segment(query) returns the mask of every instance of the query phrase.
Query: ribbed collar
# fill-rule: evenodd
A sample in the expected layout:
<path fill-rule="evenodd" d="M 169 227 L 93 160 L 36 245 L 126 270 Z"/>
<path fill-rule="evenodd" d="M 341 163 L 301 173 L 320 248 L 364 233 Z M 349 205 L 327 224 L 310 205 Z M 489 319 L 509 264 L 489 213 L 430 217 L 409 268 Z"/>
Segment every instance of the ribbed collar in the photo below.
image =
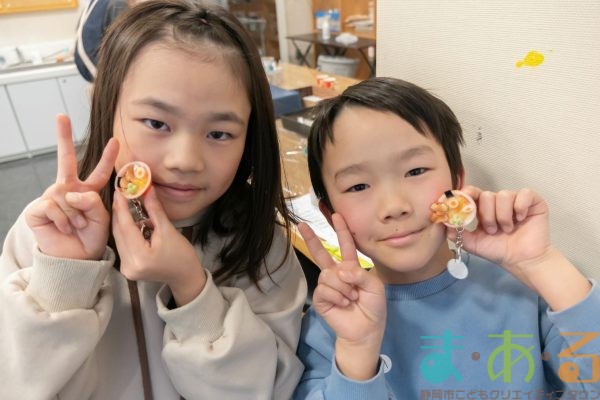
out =
<path fill-rule="evenodd" d="M 424 281 L 410 284 L 395 284 L 385 285 L 386 297 L 389 301 L 403 301 L 420 299 L 437 293 L 442 291 L 455 283 L 458 280 L 450 274 L 446 268 L 444 271 L 436 276 Z M 463 252 L 465 262 L 469 265 L 469 255 L 464 253 Z"/>

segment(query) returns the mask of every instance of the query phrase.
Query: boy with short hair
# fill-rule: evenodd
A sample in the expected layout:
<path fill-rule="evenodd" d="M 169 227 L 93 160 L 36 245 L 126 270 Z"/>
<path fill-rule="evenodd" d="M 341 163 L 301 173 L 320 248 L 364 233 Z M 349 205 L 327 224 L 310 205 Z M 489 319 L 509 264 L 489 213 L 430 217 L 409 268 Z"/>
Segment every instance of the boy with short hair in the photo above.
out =
<path fill-rule="evenodd" d="M 592 398 L 600 385 L 600 291 L 573 266 L 549 241 L 548 207 L 543 199 L 531 190 L 490 192 L 463 185 L 464 174 L 459 147 L 463 140 L 460 126 L 449 106 L 423 89 L 393 78 L 371 78 L 347 89 L 343 94 L 320 105 L 309 138 L 308 151 L 310 176 L 323 213 L 336 230 L 344 261 L 335 263 L 306 223 L 298 226 L 322 272 L 313 297 L 313 308 L 305 315 L 298 354 L 307 368 L 294 396 L 299 399 L 522 399 L 587 398 Z M 461 189 L 476 201 L 480 226 L 473 232 L 464 232 L 465 261 L 470 272 L 467 279 L 457 280 L 446 271 L 446 263 L 454 257 L 446 242 L 456 238 L 456 230 L 431 222 L 431 205 L 449 189 Z M 372 258 L 375 266 L 370 272 L 359 268 L 355 249 Z"/>

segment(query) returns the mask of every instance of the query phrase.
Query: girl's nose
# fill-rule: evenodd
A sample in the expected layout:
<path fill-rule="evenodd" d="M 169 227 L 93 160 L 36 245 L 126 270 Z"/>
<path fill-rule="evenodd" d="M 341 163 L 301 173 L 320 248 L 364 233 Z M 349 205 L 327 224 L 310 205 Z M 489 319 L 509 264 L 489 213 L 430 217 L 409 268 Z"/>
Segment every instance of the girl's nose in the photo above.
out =
<path fill-rule="evenodd" d="M 166 167 L 170 169 L 175 169 L 184 172 L 198 172 L 204 170 L 204 164 L 202 144 L 200 136 L 201 135 L 189 133 L 180 133 L 173 135 L 169 144 L 165 146 L 165 150 L 167 153 L 164 158 Z"/>

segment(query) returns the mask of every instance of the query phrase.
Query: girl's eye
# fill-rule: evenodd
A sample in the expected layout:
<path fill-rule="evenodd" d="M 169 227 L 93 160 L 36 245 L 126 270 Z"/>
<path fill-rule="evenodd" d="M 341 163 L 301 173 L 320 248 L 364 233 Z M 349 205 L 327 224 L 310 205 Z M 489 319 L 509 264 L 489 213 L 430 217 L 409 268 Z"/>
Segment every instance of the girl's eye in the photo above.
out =
<path fill-rule="evenodd" d="M 420 167 L 422 168 L 416 168 L 411 170 L 407 172 L 406 176 L 417 176 L 422 174 L 426 172 L 428 170 L 425 168 Z"/>
<path fill-rule="evenodd" d="M 218 140 L 224 140 L 232 137 L 233 136 L 229 133 L 221 131 L 211 131 L 208 135 L 210 138 Z"/>
<path fill-rule="evenodd" d="M 152 119 L 144 119 L 143 122 L 145 125 L 154 130 L 159 130 L 166 131 L 169 129 L 167 125 L 164 122 Z"/>
<path fill-rule="evenodd" d="M 357 184 L 350 187 L 347 191 L 348 192 L 359 192 L 367 189 L 369 185 L 365 184 L 361 183 L 362 184 Z"/>

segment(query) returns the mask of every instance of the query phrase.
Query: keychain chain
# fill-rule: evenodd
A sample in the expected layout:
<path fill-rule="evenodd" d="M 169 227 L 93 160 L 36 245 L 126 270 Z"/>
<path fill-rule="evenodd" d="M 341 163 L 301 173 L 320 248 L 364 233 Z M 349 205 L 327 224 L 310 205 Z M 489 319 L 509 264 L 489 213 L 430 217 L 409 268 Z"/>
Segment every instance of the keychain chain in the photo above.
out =
<path fill-rule="evenodd" d="M 141 202 L 137 199 L 130 199 L 129 202 L 130 208 L 133 208 L 134 213 L 133 217 L 139 228 L 145 240 L 149 240 L 152 234 L 153 226 L 151 221 Z"/>
<path fill-rule="evenodd" d="M 462 261 L 462 256 L 463 238 L 464 226 L 460 225 L 460 226 L 456 227 L 457 237 L 456 236 L 455 246 L 456 250 L 455 253 L 455 257 L 457 261 Z"/>
<path fill-rule="evenodd" d="M 459 279 L 465 279 L 468 275 L 468 270 L 467 265 L 463 262 L 462 257 L 463 237 L 464 227 L 463 225 L 455 226 L 457 234 L 455 241 L 455 247 L 454 251 L 455 253 L 455 257 L 449 260 L 447 266 L 448 271 L 454 278 Z"/>

